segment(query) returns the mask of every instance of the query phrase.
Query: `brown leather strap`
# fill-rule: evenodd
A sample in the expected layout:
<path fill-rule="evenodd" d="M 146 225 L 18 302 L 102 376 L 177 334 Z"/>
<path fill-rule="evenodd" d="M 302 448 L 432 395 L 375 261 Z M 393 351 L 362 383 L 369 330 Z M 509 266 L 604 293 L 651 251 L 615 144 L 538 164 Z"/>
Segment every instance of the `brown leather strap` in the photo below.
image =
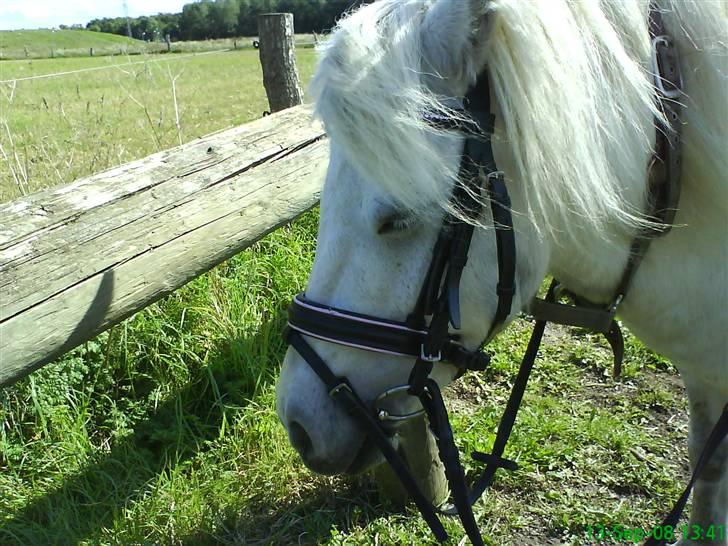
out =
<path fill-rule="evenodd" d="M 665 28 L 661 12 L 653 3 L 650 7 L 649 31 L 652 44 L 652 69 L 658 106 L 664 115 L 666 121 L 666 125 L 660 120 L 655 120 L 655 125 L 657 130 L 654 155 L 648 170 L 648 215 L 662 225 L 645 233 L 643 237 L 655 237 L 666 234 L 671 229 L 678 206 L 680 194 L 681 160 L 682 151 L 681 142 L 681 125 L 680 117 L 682 106 L 679 101 L 683 94 L 683 83 L 678 50 Z"/>
<path fill-rule="evenodd" d="M 585 328 L 596 332 L 605 333 L 610 330 L 614 317 L 614 313 L 604 309 L 580 306 L 578 307 L 561 303 L 545 301 L 537 298 L 533 298 L 528 305 L 527 312 L 538 320 L 542 320 L 559 324 Z"/>
<path fill-rule="evenodd" d="M 617 286 L 612 306 L 604 307 L 592 305 L 577 297 L 576 306 L 566 305 L 556 302 L 547 302 L 534 298 L 528 306 L 528 312 L 536 318 L 565 325 L 581 327 L 605 334 L 614 351 L 616 376 L 621 363 L 622 343 L 619 327 L 614 320 L 617 308 L 626 295 L 653 238 L 664 235 L 669 232 L 673 224 L 680 196 L 681 156 L 681 126 L 680 117 L 682 106 L 678 101 L 682 94 L 683 84 L 677 49 L 671 37 L 667 34 L 661 12 L 652 1 L 650 5 L 649 32 L 652 43 L 654 83 L 657 105 L 664 114 L 666 124 L 661 120 L 655 120 L 656 134 L 655 151 L 648 169 L 648 194 L 645 215 L 658 224 L 654 228 L 640 232 L 634 238 L 627 263 Z"/>

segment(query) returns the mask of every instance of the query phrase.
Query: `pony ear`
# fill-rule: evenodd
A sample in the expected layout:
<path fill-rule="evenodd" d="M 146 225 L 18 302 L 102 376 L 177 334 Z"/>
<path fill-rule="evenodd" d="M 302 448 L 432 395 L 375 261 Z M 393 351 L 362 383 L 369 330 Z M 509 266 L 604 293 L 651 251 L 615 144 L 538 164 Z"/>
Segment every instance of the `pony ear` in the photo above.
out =
<path fill-rule="evenodd" d="M 436 0 L 425 16 L 421 29 L 421 39 L 423 48 L 424 70 L 448 79 L 454 79 L 467 86 L 485 66 L 484 44 L 487 37 L 488 27 L 486 14 L 489 10 L 489 0 Z"/>

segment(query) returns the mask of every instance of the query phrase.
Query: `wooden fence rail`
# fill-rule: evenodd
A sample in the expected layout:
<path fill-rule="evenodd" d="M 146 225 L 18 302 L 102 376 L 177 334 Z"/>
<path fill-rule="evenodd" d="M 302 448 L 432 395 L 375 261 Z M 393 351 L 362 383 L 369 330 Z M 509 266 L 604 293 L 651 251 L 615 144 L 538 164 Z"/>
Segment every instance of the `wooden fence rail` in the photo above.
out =
<path fill-rule="evenodd" d="M 328 143 L 321 125 L 312 121 L 310 109 L 302 106 L 284 111 L 243 126 L 221 132 L 187 144 L 54 189 L 0 205 L 0 386 L 10 384 L 162 297 L 254 243 L 268 233 L 317 204 L 328 156 Z"/>

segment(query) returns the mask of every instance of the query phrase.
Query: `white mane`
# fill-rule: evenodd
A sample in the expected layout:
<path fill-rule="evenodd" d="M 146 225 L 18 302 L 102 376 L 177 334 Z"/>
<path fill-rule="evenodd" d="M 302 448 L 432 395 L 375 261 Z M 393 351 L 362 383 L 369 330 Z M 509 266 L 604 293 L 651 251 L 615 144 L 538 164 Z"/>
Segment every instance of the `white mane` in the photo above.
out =
<path fill-rule="evenodd" d="M 656 113 L 648 60 L 651 53 L 647 24 L 648 0 L 628 1 L 577 2 L 564 0 L 483 0 L 483 9 L 489 21 L 488 40 L 479 46 L 486 61 L 506 135 L 495 134 L 509 144 L 517 171 L 505 174 L 527 185 L 527 213 L 541 228 L 570 225 L 565 219 L 577 213 L 596 230 L 613 233 L 615 224 L 638 226 L 644 219 L 625 202 L 625 188 L 644 188 L 647 152 L 654 137 L 651 121 Z M 379 0 L 342 19 L 325 49 L 312 88 L 318 112 L 332 138 L 359 172 L 404 207 L 420 212 L 447 203 L 459 163 L 447 155 L 437 132 L 422 120 L 423 112 L 436 110 L 451 116 L 444 100 L 424 84 L 433 74 L 425 75 L 422 23 L 433 0 Z M 707 72 L 724 73 L 725 45 L 718 40 L 725 34 L 725 14 L 720 2 L 682 0 L 672 5 L 688 33 L 704 33 L 695 39 L 715 43 L 721 54 Z M 725 154 L 716 153 L 725 142 L 725 123 L 688 108 L 687 123 L 700 128 L 701 140 L 692 144 L 706 160 L 704 168 L 713 181 L 725 167 Z M 465 59 L 458 71 L 472 82 L 479 68 L 473 59 Z M 713 28 L 706 28 L 704 21 L 713 19 Z M 725 195 L 724 183 L 717 190 Z"/>

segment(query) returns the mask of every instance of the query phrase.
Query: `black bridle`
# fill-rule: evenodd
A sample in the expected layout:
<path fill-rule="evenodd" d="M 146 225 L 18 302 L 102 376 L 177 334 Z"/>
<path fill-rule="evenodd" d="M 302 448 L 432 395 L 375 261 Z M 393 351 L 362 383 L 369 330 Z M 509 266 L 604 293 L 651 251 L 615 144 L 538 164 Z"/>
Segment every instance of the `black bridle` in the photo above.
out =
<path fill-rule="evenodd" d="M 471 507 L 491 482 L 498 468 L 515 469 L 517 464 L 502 457 L 507 437 L 502 438 L 492 454 L 474 453 L 473 459 L 487 464 L 485 471 L 469 491 L 439 387 L 430 375 L 436 362 L 448 362 L 456 367 L 459 375 L 469 370 L 483 371 L 491 358 L 479 349 L 472 351 L 462 346 L 449 328 L 460 329 L 459 287 L 474 232 L 473 221 L 483 214 L 482 191 L 487 192 L 495 231 L 498 265 L 497 306 L 486 341 L 497 328 L 504 324 L 511 312 L 515 288 L 516 251 L 511 212 L 511 205 L 503 175 L 496 167 L 490 138 L 494 125 L 487 72 L 484 71 L 465 97 L 464 110 L 472 121 L 459 129 L 465 129 L 466 139 L 460 167 L 459 180 L 450 199 L 450 210 L 445 217 L 433 249 L 431 261 L 413 310 L 404 323 L 334 308 L 310 301 L 302 294 L 295 297 L 289 309 L 288 340 L 325 384 L 329 394 L 353 416 L 373 439 L 415 502 L 438 540 L 444 541 L 447 537 L 436 510 L 424 496 L 390 441 L 391 431 L 384 427 L 384 422 L 408 419 L 420 415 L 422 411 L 404 415 L 392 415 L 377 404 L 394 392 L 404 392 L 420 400 L 435 436 L 452 495 L 452 508 L 441 513 L 459 515 L 465 529 L 474 545 L 483 544 Z M 415 361 L 407 384 L 391 388 L 376 398 L 374 410 L 362 401 L 346 378 L 337 377 L 306 341 L 304 335 L 338 344 L 381 353 L 413 357 Z"/>
<path fill-rule="evenodd" d="M 289 309 L 287 339 L 323 382 L 330 396 L 353 417 L 379 448 L 438 540 L 444 542 L 448 536 L 437 514 L 458 515 L 473 546 L 484 544 L 471 507 L 492 482 L 498 469 L 516 470 L 517 464 L 503 456 L 548 321 L 585 327 L 604 333 L 615 352 L 615 370 L 621 361 L 624 342 L 614 316 L 653 237 L 668 232 L 679 195 L 679 106 L 668 103 L 682 91 L 676 49 L 664 29 L 659 12 L 652 7 L 650 31 L 655 53 L 655 85 L 658 101 L 671 127 L 658 129 L 656 160 L 660 180 L 651 172 L 649 214 L 666 228 L 637 236 L 614 300 L 604 307 L 577 299 L 577 307 L 559 303 L 559 284 L 554 280 L 544 300 L 533 299 L 528 310 L 537 319 L 490 453 L 473 452 L 472 458 L 487 465 L 468 489 L 439 385 L 429 376 L 436 362 L 448 362 L 457 368 L 458 376 L 469 370 L 483 371 L 491 358 L 480 349 L 467 350 L 449 330 L 461 328 L 459 293 L 461 276 L 467 262 L 475 221 L 483 215 L 482 192 L 487 193 L 495 231 L 498 264 L 497 307 L 483 346 L 510 315 L 515 292 L 516 248 L 509 198 L 503 174 L 496 167 L 491 142 L 494 125 L 487 72 L 483 71 L 464 99 L 463 112 L 471 121 L 450 128 L 461 130 L 466 136 L 458 182 L 452 193 L 449 207 L 433 249 L 431 261 L 413 311 L 403 323 L 328 306 L 307 299 L 303 293 L 295 297 Z M 336 376 L 303 336 L 364 350 L 415 358 L 407 384 L 391 387 L 379 395 L 371 408 L 358 395 L 346 377 Z M 424 413 L 435 438 L 451 493 L 450 508 L 439 510 L 426 498 L 390 440 L 392 431 L 384 425 L 417 417 Z M 675 526 L 697 477 L 728 431 L 728 404 L 695 468 L 690 483 L 663 525 Z M 396 416 L 379 405 L 386 397 L 404 392 L 419 399 L 424 410 Z M 433 116 L 426 121 L 439 126 L 450 121 Z M 664 542 L 649 539 L 650 546 L 657 546 Z"/>

